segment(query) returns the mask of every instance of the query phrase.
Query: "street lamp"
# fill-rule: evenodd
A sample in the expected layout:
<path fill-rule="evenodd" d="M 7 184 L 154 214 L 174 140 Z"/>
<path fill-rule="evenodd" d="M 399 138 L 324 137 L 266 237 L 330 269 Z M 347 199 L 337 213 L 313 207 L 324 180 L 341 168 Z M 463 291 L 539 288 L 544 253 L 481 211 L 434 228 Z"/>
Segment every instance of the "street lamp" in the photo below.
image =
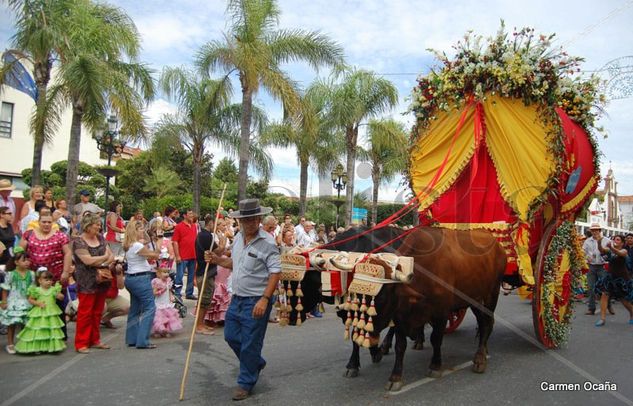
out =
<path fill-rule="evenodd" d="M 107 156 L 107 167 L 98 169 L 99 173 L 106 177 L 105 202 L 104 210 L 108 211 L 108 203 L 110 179 L 118 174 L 118 170 L 111 167 L 111 162 L 113 155 L 122 153 L 127 141 L 119 139 L 120 133 L 118 129 L 118 121 L 115 115 L 110 115 L 108 119 L 108 130 L 96 134 L 94 138 L 97 143 L 97 147 L 99 151 Z"/>
<path fill-rule="evenodd" d="M 333 186 L 337 191 L 337 200 L 333 201 L 336 206 L 336 217 L 335 228 L 338 229 L 339 217 L 339 213 L 340 207 L 343 203 L 340 199 L 340 195 L 342 190 L 344 190 L 348 181 L 347 173 L 341 163 L 338 163 L 331 173 L 331 178 Z"/>

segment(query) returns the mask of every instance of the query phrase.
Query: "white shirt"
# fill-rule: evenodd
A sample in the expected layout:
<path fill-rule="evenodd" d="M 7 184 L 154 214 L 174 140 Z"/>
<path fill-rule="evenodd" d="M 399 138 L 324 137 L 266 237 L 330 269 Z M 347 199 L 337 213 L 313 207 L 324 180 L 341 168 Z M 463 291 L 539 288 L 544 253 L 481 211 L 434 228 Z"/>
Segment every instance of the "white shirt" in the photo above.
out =
<path fill-rule="evenodd" d="M 127 274 L 134 274 L 138 273 L 151 271 L 153 269 L 149 263 L 146 258 L 137 253 L 145 246 L 140 242 L 136 242 L 131 245 L 126 253 L 126 257 L 128 265 Z"/>
<path fill-rule="evenodd" d="M 598 241 L 591 237 L 585 240 L 583 244 L 583 248 L 587 262 L 591 265 L 603 265 L 605 262 L 598 248 Z M 607 245 L 610 241 L 608 237 L 603 237 L 601 243 L 602 249 L 607 249 Z"/>
<path fill-rule="evenodd" d="M 313 229 L 308 233 L 306 233 L 302 226 L 300 233 L 299 231 L 296 236 L 296 241 L 297 245 L 303 247 L 307 247 L 311 245 L 316 242 L 316 234 Z"/>

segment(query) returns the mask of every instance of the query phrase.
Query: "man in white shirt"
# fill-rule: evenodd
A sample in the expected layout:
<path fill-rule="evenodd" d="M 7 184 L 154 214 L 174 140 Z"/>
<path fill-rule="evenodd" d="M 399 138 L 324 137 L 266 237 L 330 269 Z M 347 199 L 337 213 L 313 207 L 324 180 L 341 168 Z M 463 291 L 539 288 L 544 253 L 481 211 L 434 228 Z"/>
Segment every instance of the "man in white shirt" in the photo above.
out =
<path fill-rule="evenodd" d="M 0 179 L 0 207 L 8 207 L 12 215 L 12 222 L 15 221 L 16 211 L 16 206 L 14 200 L 10 197 L 11 193 L 16 187 L 12 184 L 10 180 L 6 179 Z"/>
<path fill-rule="evenodd" d="M 314 230 L 314 223 L 311 221 L 305 221 L 302 226 L 296 234 L 297 245 L 303 247 L 307 247 L 311 245 L 316 242 L 317 238 L 316 233 Z"/>
<path fill-rule="evenodd" d="M 592 236 L 586 239 L 583 244 L 583 248 L 589 268 L 587 275 L 588 293 L 588 311 L 584 314 L 589 315 L 595 315 L 596 303 L 594 289 L 596 281 L 606 273 L 604 266 L 606 262 L 603 256 L 609 252 L 609 247 L 610 240 L 602 236 L 601 227 L 598 223 L 593 223 L 590 228 Z"/>

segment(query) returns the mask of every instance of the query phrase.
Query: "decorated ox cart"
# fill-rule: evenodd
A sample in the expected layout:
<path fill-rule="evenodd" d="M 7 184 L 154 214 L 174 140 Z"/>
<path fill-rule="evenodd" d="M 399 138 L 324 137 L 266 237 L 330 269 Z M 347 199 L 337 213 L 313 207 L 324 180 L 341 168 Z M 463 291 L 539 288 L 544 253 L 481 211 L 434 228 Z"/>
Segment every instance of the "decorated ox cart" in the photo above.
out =
<path fill-rule="evenodd" d="M 552 36 L 537 36 L 531 28 L 508 34 L 502 28 L 496 36 L 487 40 L 469 34 L 455 46 L 455 56 L 451 59 L 442 53 L 435 53 L 442 66 L 420 78 L 412 96 L 412 107 L 416 120 L 411 136 L 409 180 L 414 197 L 401 212 L 378 224 L 377 228 L 385 227 L 411 210 L 418 209 L 420 225 L 459 230 L 486 230 L 494 235 L 505 251 L 508 259 L 503 281 L 513 286 L 527 285 L 532 290 L 534 331 L 544 347 L 556 347 L 565 341 L 572 312 L 571 293 L 578 284 L 585 261 L 574 224 L 575 218 L 597 187 L 599 178 L 598 151 L 593 134 L 603 98 L 599 95 L 597 78 L 580 78 L 577 73 L 580 60 L 552 47 Z M 359 294 L 363 293 L 359 287 L 377 268 L 366 267 L 353 278 L 351 290 Z M 310 254 L 304 253 L 305 262 L 298 263 L 295 270 L 310 268 Z M 464 315 L 460 312 L 453 315 L 453 327 L 459 324 Z M 366 255 L 352 260 L 356 266 L 368 259 Z M 358 304 L 369 315 L 370 303 Z M 344 281 L 338 289 L 344 293 L 346 285 Z M 332 264 L 327 271 L 341 270 Z M 404 282 L 390 273 L 395 282 Z"/>

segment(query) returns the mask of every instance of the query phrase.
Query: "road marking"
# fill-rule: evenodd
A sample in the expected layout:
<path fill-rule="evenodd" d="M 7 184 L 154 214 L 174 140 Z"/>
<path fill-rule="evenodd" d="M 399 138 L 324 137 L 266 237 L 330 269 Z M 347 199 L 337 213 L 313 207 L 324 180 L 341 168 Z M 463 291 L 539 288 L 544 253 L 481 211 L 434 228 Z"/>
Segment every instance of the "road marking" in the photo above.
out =
<path fill-rule="evenodd" d="M 403 386 L 399 391 L 395 392 L 386 392 L 390 395 L 398 395 L 406 392 L 410 390 L 444 377 L 451 374 L 455 372 L 466 368 L 474 364 L 471 360 L 458 365 L 454 367 L 443 370 L 440 378 L 435 378 L 427 377 L 422 379 Z"/>
<path fill-rule="evenodd" d="M 78 354 L 57 368 L 41 378 L 37 381 L 20 392 L 8 399 L 3 402 L 0 406 L 8 406 L 13 404 L 35 390 L 42 385 L 70 367 L 90 354 Z M 120 334 L 116 333 L 101 341 L 107 343 Z"/>

